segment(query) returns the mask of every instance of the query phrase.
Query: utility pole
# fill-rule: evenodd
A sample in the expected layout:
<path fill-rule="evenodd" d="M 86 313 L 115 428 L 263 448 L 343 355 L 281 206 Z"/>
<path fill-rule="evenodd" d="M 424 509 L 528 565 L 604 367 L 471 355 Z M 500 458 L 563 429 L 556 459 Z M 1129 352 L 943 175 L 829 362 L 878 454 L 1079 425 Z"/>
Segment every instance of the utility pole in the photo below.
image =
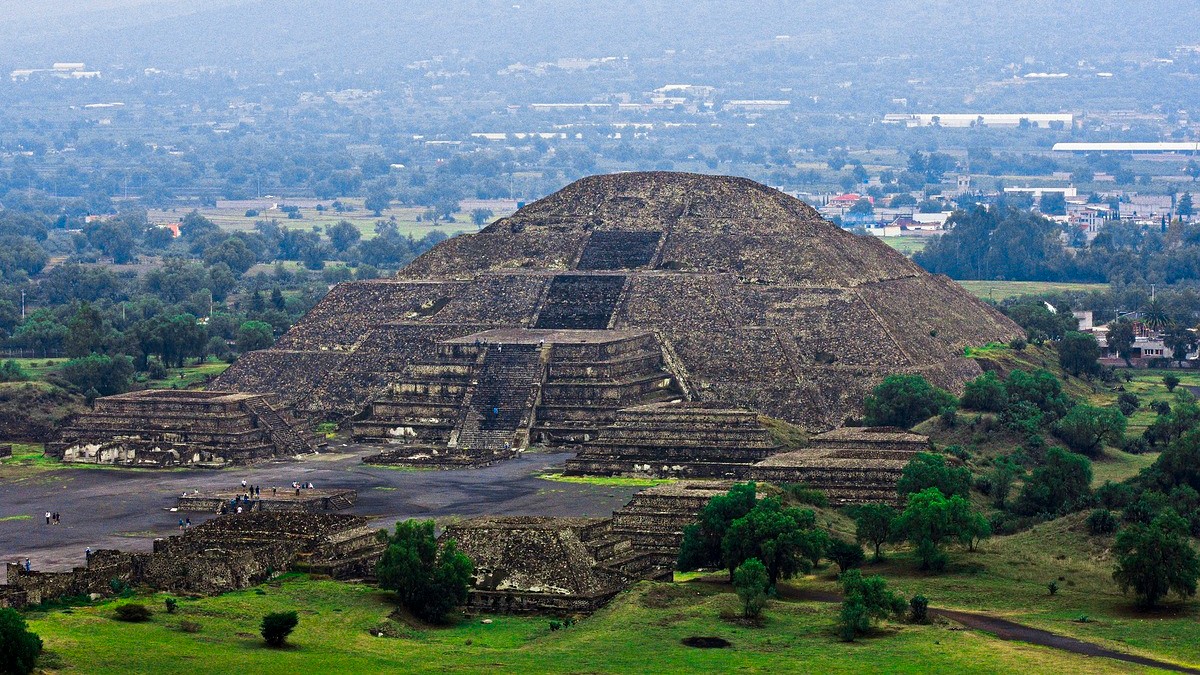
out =
<path fill-rule="evenodd" d="M 21 313 L 22 321 L 24 321 L 26 316 L 25 303 L 25 297 L 26 293 L 23 289 L 21 292 Z"/>

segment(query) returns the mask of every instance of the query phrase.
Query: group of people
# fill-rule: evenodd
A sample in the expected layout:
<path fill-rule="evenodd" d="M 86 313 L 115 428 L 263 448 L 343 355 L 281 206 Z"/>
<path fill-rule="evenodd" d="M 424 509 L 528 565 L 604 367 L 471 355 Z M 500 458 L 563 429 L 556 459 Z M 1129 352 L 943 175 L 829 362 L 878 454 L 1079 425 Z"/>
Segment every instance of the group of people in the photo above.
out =
<path fill-rule="evenodd" d="M 45 512 L 45 518 L 46 524 L 61 524 L 60 518 L 60 514 L 57 512 Z"/>

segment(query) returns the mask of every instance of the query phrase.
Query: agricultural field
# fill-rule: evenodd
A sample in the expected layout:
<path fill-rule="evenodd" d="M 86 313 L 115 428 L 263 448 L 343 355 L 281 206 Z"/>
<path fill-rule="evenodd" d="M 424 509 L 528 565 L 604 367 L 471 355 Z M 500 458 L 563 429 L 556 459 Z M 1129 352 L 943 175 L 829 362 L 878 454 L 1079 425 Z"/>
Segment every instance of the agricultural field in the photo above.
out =
<path fill-rule="evenodd" d="M 922 236 L 906 236 L 902 235 L 895 237 L 880 237 L 881 240 L 896 250 L 910 257 L 914 254 L 924 249 L 928 241 L 928 237 Z"/>
<path fill-rule="evenodd" d="M 282 227 L 294 229 L 309 229 L 315 226 L 324 227 L 346 220 L 357 227 L 365 240 L 375 236 L 375 222 L 394 218 L 401 233 L 419 239 L 435 231 L 450 235 L 462 232 L 472 232 L 478 229 L 471 219 L 471 211 L 476 208 L 486 208 L 495 214 L 488 221 L 509 215 L 515 210 L 515 202 L 497 200 L 485 202 L 469 201 L 463 202 L 463 211 L 455 215 L 455 222 L 429 222 L 423 218 L 427 209 L 395 206 L 385 210 L 377 217 L 363 206 L 362 199 L 349 198 L 340 200 L 349 210 L 337 212 L 330 206 L 332 202 L 309 199 L 291 199 L 285 200 L 264 198 L 254 200 L 218 201 L 216 207 L 199 207 L 197 211 L 223 229 L 230 231 L 253 231 L 255 221 L 276 219 Z M 151 210 L 146 214 L 151 223 L 163 224 L 179 222 L 191 209 L 176 208 L 168 210 Z M 278 207 L 283 205 L 298 207 L 301 219 L 289 219 L 287 214 Z M 318 203 L 324 208 L 321 212 L 316 209 Z M 252 211 L 259 214 L 247 216 Z"/>
<path fill-rule="evenodd" d="M 989 280 L 961 280 L 956 282 L 979 298 L 999 301 L 1012 297 L 1024 295 L 1060 292 L 1075 292 L 1104 291 L 1108 289 L 1108 284 L 1098 283 L 1094 284 L 1057 282 L 1009 281 Z"/>

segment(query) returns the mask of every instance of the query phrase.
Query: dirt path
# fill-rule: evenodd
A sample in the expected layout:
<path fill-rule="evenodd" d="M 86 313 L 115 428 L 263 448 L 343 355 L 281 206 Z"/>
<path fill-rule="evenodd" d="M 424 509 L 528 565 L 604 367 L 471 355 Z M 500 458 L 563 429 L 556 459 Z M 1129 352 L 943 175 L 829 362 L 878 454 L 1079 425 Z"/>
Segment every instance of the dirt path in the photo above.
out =
<path fill-rule="evenodd" d="M 1002 640 L 1023 642 L 1086 656 L 1108 658 L 1138 665 L 1175 672 L 1200 674 L 1200 670 L 1158 660 L 1117 651 L 1095 644 L 980 613 L 930 608 L 930 615 L 951 620 L 971 629 L 989 633 Z M 782 595 L 789 599 L 834 603 L 841 602 L 842 598 L 838 594 L 826 591 L 788 588 Z"/>

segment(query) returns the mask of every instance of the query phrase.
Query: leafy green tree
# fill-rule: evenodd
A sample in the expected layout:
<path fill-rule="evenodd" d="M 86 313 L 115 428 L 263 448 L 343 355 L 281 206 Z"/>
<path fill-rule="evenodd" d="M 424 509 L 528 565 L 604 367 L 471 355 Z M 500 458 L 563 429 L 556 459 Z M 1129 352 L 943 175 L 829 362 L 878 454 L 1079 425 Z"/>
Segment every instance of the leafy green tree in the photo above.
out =
<path fill-rule="evenodd" d="M 1167 509 L 1148 525 L 1136 524 L 1125 527 L 1118 533 L 1114 547 L 1117 563 L 1112 576 L 1126 594 L 1132 588 L 1141 607 L 1152 607 L 1171 592 L 1185 598 L 1196 595 L 1197 581 L 1200 576 L 1200 561 L 1189 539 L 1186 521 L 1171 509 Z"/>
<path fill-rule="evenodd" d="M 85 356 L 91 353 L 103 351 L 104 344 L 110 332 L 105 325 L 102 315 L 89 303 L 84 302 L 79 305 L 74 315 L 67 325 L 67 331 L 64 341 L 64 349 L 68 357 L 75 358 Z"/>
<path fill-rule="evenodd" d="M 1000 457 L 995 462 L 987 477 L 991 496 L 994 506 L 999 509 L 1005 509 L 1014 480 L 1022 473 L 1020 468 L 1007 457 Z"/>
<path fill-rule="evenodd" d="M 434 535 L 434 521 L 407 520 L 397 523 L 395 533 L 387 539 L 387 546 L 377 566 L 377 576 L 380 587 L 396 592 L 402 604 L 419 617 L 432 622 L 446 622 L 452 610 L 466 602 L 474 570 L 471 560 L 458 550 L 454 540 L 445 541 L 440 549 Z"/>
<path fill-rule="evenodd" d="M 1066 204 L 1064 194 L 1059 192 L 1046 192 L 1041 196 L 1039 204 L 1039 210 L 1046 215 L 1066 215 Z"/>
<path fill-rule="evenodd" d="M 260 628 L 260 633 L 269 647 L 278 648 L 284 646 L 288 637 L 299 623 L 297 611 L 281 611 L 267 614 L 263 617 Z"/>
<path fill-rule="evenodd" d="M 134 372 L 133 360 L 129 356 L 119 355 L 111 357 L 106 355 L 92 354 L 85 357 L 70 360 L 64 364 L 60 372 L 63 378 L 81 391 L 95 389 L 99 395 L 106 396 L 123 393 L 129 390 Z"/>
<path fill-rule="evenodd" d="M 12 608 L 0 608 L 0 672 L 16 675 L 27 675 L 33 672 L 43 647 L 41 639 L 28 629 L 24 617 Z"/>
<path fill-rule="evenodd" d="M 1080 404 L 1074 407 L 1054 425 L 1054 433 L 1073 451 L 1095 457 L 1100 454 L 1105 440 L 1115 445 L 1123 439 L 1127 420 L 1119 410 L 1107 407 L 1098 407 Z"/>
<path fill-rule="evenodd" d="M 1098 360 L 1100 355 L 1100 349 L 1095 337 L 1090 334 L 1069 330 L 1058 344 L 1059 361 L 1062 368 L 1073 375 L 1094 375 L 1100 373 L 1100 365 Z"/>
<path fill-rule="evenodd" d="M 471 211 L 471 222 L 478 228 L 486 224 L 494 215 L 492 210 L 484 208 L 476 208 Z"/>
<path fill-rule="evenodd" d="M 680 570 L 687 571 L 705 567 L 713 567 L 722 564 L 722 542 L 731 524 L 751 511 L 756 503 L 756 484 L 752 482 L 733 485 L 727 494 L 713 497 L 700 511 L 697 523 L 685 527 L 678 564 Z"/>
<path fill-rule="evenodd" d="M 1176 209 L 1179 216 L 1184 217 L 1190 217 L 1195 215 L 1193 200 L 1191 193 L 1187 191 L 1178 201 Z M 1193 173 L 1193 181 L 1197 180 L 1196 177 Z"/>
<path fill-rule="evenodd" d="M 377 187 L 369 193 L 364 202 L 364 206 L 367 210 L 372 211 L 375 217 L 380 217 L 383 211 L 389 208 L 393 196 L 385 189 L 381 187 Z"/>
<path fill-rule="evenodd" d="M 1179 377 L 1172 373 L 1169 373 L 1163 376 L 1162 380 L 1169 392 L 1173 392 L 1180 382 Z"/>
<path fill-rule="evenodd" d="M 1044 465 L 1036 468 L 1026 480 L 1015 505 L 1015 510 L 1022 515 L 1036 515 L 1045 514 L 1051 516 L 1069 512 L 1075 508 L 1086 505 L 1091 497 L 1090 487 L 1092 478 L 1091 462 L 1085 457 L 1054 447 L 1047 451 Z"/>
<path fill-rule="evenodd" d="M 13 336 L 13 340 L 22 347 L 33 350 L 41 351 L 44 355 L 59 350 L 63 345 L 68 333 L 68 328 L 57 320 L 53 312 L 48 309 L 39 309 L 30 314 L 16 329 Z"/>
<path fill-rule="evenodd" d="M 1172 358 L 1181 365 L 1185 362 L 1190 353 L 1196 349 L 1197 341 L 1196 334 L 1185 327 L 1173 323 L 1167 328 L 1162 337 L 1165 346 L 1172 350 Z"/>
<path fill-rule="evenodd" d="M 1125 360 L 1127 366 L 1131 366 L 1130 360 L 1132 356 L 1135 340 L 1135 334 L 1132 323 L 1124 318 L 1110 324 L 1106 339 L 1109 349 Z"/>
<path fill-rule="evenodd" d="M 236 275 L 240 276 L 250 269 L 256 262 L 256 256 L 247 245 L 244 240 L 238 237 L 228 237 L 215 246 L 205 249 L 203 256 L 206 264 L 212 266 L 218 263 L 225 263 Z"/>
<path fill-rule="evenodd" d="M 894 615 L 900 615 L 905 611 L 907 604 L 904 599 L 887 588 L 886 580 L 881 576 L 862 577 L 860 570 L 851 570 L 841 575 L 840 580 L 843 591 L 843 603 L 838 625 L 839 635 L 844 641 L 853 641 L 856 637 L 869 633 L 872 623 Z"/>
<path fill-rule="evenodd" d="M 770 497 L 758 501 L 746 515 L 732 522 L 722 541 L 722 556 L 727 567 L 732 571 L 745 560 L 756 557 L 766 566 L 771 588 L 780 580 L 809 570 L 825 553 L 828 541 L 827 533 L 815 529 L 815 515 L 813 511 L 795 508 L 784 508 L 778 498 Z"/>
<path fill-rule="evenodd" d="M 342 220 L 326 229 L 333 249 L 340 253 L 348 250 L 357 244 L 361 239 L 361 231 L 351 223 L 345 220 Z"/>
<path fill-rule="evenodd" d="M 732 584 L 739 598 L 743 604 L 743 615 L 747 618 L 755 618 L 760 616 L 766 604 L 771 585 L 766 567 L 757 558 L 750 558 L 737 567 L 734 573 Z"/>
<path fill-rule="evenodd" d="M 898 495 L 903 498 L 929 488 L 936 488 L 945 496 L 969 496 L 971 481 L 971 470 L 965 466 L 950 467 L 944 456 L 932 453 L 918 453 L 905 467 L 897 484 Z"/>
<path fill-rule="evenodd" d="M 274 333 L 271 325 L 261 321 L 248 321 L 241 324 L 238 331 L 237 344 L 239 352 L 244 353 L 269 348 L 274 342 Z"/>
<path fill-rule="evenodd" d="M 1129 392 L 1123 392 L 1118 395 L 1117 406 L 1121 413 L 1127 417 L 1136 412 L 1139 408 L 1141 403 L 1139 398 L 1136 394 Z"/>
<path fill-rule="evenodd" d="M 889 375 L 865 399 L 864 404 L 868 424 L 879 426 L 892 426 L 908 428 L 940 412 L 945 408 L 957 407 L 957 401 L 950 393 L 932 386 L 920 375 Z"/>
<path fill-rule="evenodd" d="M 1068 396 L 1063 392 L 1061 381 L 1052 372 L 1039 369 L 1032 372 L 1018 370 L 1011 372 L 1005 381 L 1005 387 L 1008 394 L 1010 406 L 1019 402 L 1029 402 L 1046 415 L 1045 422 L 1052 422 L 1064 415 L 1073 405 Z"/>
<path fill-rule="evenodd" d="M 858 542 L 869 544 L 874 547 L 874 560 L 882 560 L 882 544 L 892 540 L 893 534 L 893 525 L 898 514 L 896 510 L 889 505 L 880 503 L 869 503 L 854 507 L 851 512 L 856 526 L 856 538 Z"/>
<path fill-rule="evenodd" d="M 1024 302 L 1004 309 L 1010 318 L 1024 329 L 1027 335 L 1036 345 L 1046 340 L 1061 340 L 1068 332 L 1078 330 L 1078 322 L 1072 314 L 1063 311 L 1053 312 L 1043 303 L 1032 303 Z"/>
<path fill-rule="evenodd" d="M 1008 397 L 1003 380 L 993 371 L 989 371 L 966 383 L 961 401 L 961 407 L 972 410 L 994 412 L 1001 412 L 1008 403 Z"/>
<path fill-rule="evenodd" d="M 861 545 L 854 542 L 850 542 L 837 538 L 831 538 L 829 544 L 827 552 L 828 558 L 838 565 L 839 570 L 844 573 L 848 570 L 859 567 L 864 562 L 865 558 Z"/>
<path fill-rule="evenodd" d="M 942 571 L 947 561 L 940 547 L 950 540 L 966 541 L 979 534 L 976 529 L 970 504 L 964 497 L 957 495 L 948 498 L 936 488 L 932 487 L 908 496 L 906 508 L 897 519 L 896 529 L 899 534 L 916 547 L 922 570 Z"/>

